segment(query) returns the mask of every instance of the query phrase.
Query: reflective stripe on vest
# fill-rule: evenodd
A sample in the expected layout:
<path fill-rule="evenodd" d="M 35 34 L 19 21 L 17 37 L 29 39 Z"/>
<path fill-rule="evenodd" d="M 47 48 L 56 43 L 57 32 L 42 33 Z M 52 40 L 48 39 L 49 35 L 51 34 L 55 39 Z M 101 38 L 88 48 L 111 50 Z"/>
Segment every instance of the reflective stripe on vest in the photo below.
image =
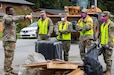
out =
<path fill-rule="evenodd" d="M 101 26 L 101 39 L 100 43 L 103 44 L 108 44 L 109 40 L 109 34 L 108 27 L 111 21 L 109 20 L 105 25 L 105 21 Z"/>
<path fill-rule="evenodd" d="M 57 39 L 60 40 L 71 40 L 71 33 L 61 33 L 63 34 L 58 33 Z M 63 26 L 61 21 L 59 27 L 58 25 L 58 30 L 67 30 L 68 26 L 68 22 L 69 24 L 68 20 L 67 23 L 66 21 L 64 25 Z"/>
<path fill-rule="evenodd" d="M 80 36 L 81 36 L 93 35 L 93 24 L 89 24 L 91 25 L 91 29 L 84 32 L 80 31 Z M 78 22 L 78 26 L 82 27 L 87 25 L 86 24 L 86 23 L 82 21 L 79 20 Z M 91 18 L 90 17 L 87 19 L 91 21 Z"/>
<path fill-rule="evenodd" d="M 47 34 L 48 32 L 48 18 L 46 18 L 43 22 L 42 19 L 39 19 L 38 24 L 39 29 L 38 34 Z"/>

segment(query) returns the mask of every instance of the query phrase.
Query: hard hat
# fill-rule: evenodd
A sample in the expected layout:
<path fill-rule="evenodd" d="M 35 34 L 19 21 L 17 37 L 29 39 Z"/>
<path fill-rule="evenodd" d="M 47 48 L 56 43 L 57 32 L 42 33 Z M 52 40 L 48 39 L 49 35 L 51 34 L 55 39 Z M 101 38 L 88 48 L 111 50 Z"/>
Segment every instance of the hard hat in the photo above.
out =
<path fill-rule="evenodd" d="M 103 11 L 102 17 L 103 16 L 110 16 L 110 12 L 108 11 Z"/>
<path fill-rule="evenodd" d="M 84 8 L 80 11 L 83 13 L 87 13 L 88 10 L 85 8 Z"/>

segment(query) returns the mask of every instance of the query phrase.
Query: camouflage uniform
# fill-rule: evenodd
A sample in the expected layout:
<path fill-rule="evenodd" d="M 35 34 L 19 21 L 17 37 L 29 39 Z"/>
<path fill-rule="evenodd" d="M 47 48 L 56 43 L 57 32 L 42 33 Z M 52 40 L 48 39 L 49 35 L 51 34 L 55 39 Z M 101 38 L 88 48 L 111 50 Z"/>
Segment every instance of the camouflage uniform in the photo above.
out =
<path fill-rule="evenodd" d="M 49 33 L 50 36 L 53 31 L 53 24 L 51 19 L 49 17 L 48 22 L 48 27 L 49 25 L 48 29 L 48 34 L 38 34 L 38 41 L 42 40 L 46 40 L 50 38 L 49 37 L 48 35 Z M 37 33 L 38 33 L 39 28 L 38 26 Z"/>
<path fill-rule="evenodd" d="M 71 40 L 65 40 L 61 38 L 58 40 L 62 42 L 62 45 L 64 53 L 64 60 L 67 61 L 68 61 L 69 52 L 70 48 Z M 71 22 L 69 22 L 67 21 L 68 26 L 67 29 L 68 30 L 62 31 L 62 34 L 69 33 L 71 33 L 72 29 L 72 25 Z M 63 24 L 64 26 L 65 22 L 60 21 L 58 22 L 57 23 L 57 24 L 55 28 L 55 31 L 58 36 L 59 31 L 58 28 L 61 22 L 62 22 L 62 26 Z"/>
<path fill-rule="evenodd" d="M 51 34 L 53 31 L 53 23 L 51 19 L 47 17 L 46 17 L 43 21 L 41 17 L 38 21 L 38 24 L 40 20 L 43 22 L 47 19 L 48 19 L 48 30 L 47 34 L 39 34 L 40 27 L 38 26 L 40 25 L 38 25 L 36 33 L 38 34 L 38 41 L 43 40 L 48 40 L 50 38 Z M 41 11 L 41 15 L 46 15 L 45 11 Z M 43 24 L 43 23 L 42 23 L 42 24 Z"/>
<path fill-rule="evenodd" d="M 2 37 L 4 38 L 2 38 L 4 50 L 5 56 L 4 63 L 4 67 L 5 75 L 10 75 L 12 72 L 13 68 L 10 66 L 12 66 L 12 62 L 14 57 L 14 52 L 16 40 L 16 27 L 15 22 L 19 20 L 24 20 L 24 16 L 19 16 L 5 15 L 3 18 L 3 36 Z"/>
<path fill-rule="evenodd" d="M 90 48 L 93 43 L 93 34 L 91 35 L 81 36 L 79 37 L 79 41 L 80 55 L 82 60 L 84 61 L 85 51 L 86 53 L 85 49 L 87 48 L 87 50 Z M 90 18 L 90 16 L 88 14 L 85 19 L 81 18 L 80 20 L 81 22 L 85 22 L 86 24 L 87 25 L 83 27 L 83 28 L 79 26 L 78 27 L 79 21 L 78 22 L 76 26 L 76 30 L 80 32 L 80 31 L 85 32 L 91 29 L 90 23 L 93 24 L 93 20 L 89 21 L 88 22 L 88 18 Z"/>
<path fill-rule="evenodd" d="M 104 50 L 103 49 L 103 54 L 104 60 L 106 64 L 106 70 L 111 70 L 112 64 L 112 58 L 111 58 L 113 51 L 113 43 L 112 39 L 114 39 L 114 23 L 111 21 L 108 27 L 109 36 L 108 34 L 109 40 L 107 45 L 103 44 L 100 45 L 102 46 Z M 101 36 L 102 32 L 100 32 L 99 43 L 101 40 Z M 104 24 L 108 24 L 106 23 L 111 19 L 107 19 L 109 20 Z"/>

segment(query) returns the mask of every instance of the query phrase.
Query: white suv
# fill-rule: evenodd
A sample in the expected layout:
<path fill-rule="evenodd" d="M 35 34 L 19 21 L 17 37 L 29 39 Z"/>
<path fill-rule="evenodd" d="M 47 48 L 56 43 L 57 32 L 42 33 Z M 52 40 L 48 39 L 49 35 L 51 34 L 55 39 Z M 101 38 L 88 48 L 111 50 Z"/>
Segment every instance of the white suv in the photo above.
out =
<path fill-rule="evenodd" d="M 37 36 L 36 32 L 37 28 L 37 24 L 39 23 L 35 22 L 29 25 L 29 26 L 22 29 L 21 29 L 20 33 L 20 37 L 23 38 L 36 38 Z"/>

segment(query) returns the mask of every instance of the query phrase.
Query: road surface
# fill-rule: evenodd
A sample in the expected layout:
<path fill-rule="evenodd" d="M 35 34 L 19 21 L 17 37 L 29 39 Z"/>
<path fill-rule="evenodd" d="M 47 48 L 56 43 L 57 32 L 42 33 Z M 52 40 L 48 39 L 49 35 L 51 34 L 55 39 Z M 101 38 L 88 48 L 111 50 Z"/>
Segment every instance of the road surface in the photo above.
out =
<path fill-rule="evenodd" d="M 30 54 L 35 51 L 35 43 L 36 39 L 18 39 L 16 45 L 15 54 L 13 64 L 13 66 L 16 72 L 18 72 L 19 68 L 19 65 L 23 64 L 25 60 L 28 56 Z M 72 43 L 71 46 L 69 54 L 69 61 L 82 63 L 82 61 L 81 61 L 79 52 L 78 43 Z M 2 41 L 0 41 L 0 75 L 4 75 L 3 67 L 4 63 L 4 51 L 2 45 Z M 105 69 L 105 64 L 103 60 L 102 55 L 99 57 L 99 59 L 103 66 L 104 71 Z M 112 71 L 114 71 L 114 62 L 113 60 L 113 64 Z M 114 60 L 114 52 L 112 57 L 113 59 Z M 112 72 L 112 75 L 114 75 L 114 72 Z"/>

